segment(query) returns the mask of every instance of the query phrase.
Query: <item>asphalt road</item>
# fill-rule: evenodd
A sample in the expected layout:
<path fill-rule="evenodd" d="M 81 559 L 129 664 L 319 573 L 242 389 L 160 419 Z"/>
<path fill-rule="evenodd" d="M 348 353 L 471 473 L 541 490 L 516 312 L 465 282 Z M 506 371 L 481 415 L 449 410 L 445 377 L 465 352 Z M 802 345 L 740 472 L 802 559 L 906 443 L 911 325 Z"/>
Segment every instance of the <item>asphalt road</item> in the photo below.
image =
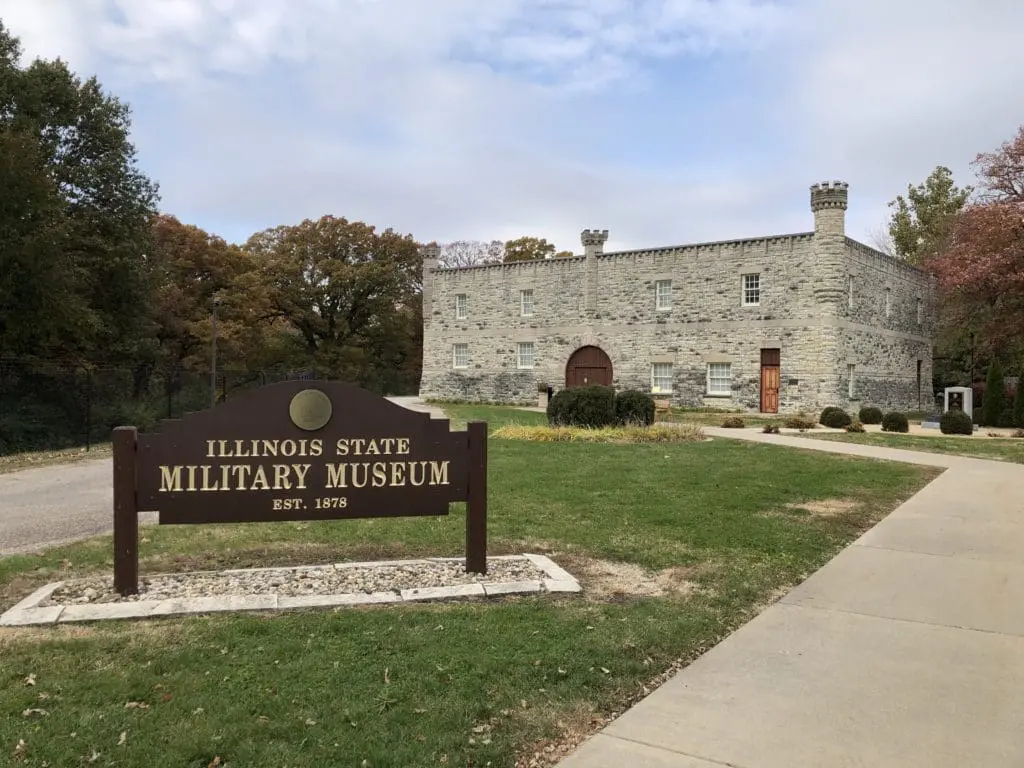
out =
<path fill-rule="evenodd" d="M 109 458 L 81 461 L 67 464 L 27 469 L 0 475 L 0 556 L 39 551 L 53 546 L 110 532 L 112 528 L 112 464 Z M 435 417 L 444 415 L 439 409 L 427 405 L 415 397 L 391 397 L 392 401 L 409 409 L 431 413 Z M 146 513 L 140 516 L 140 522 L 153 522 L 156 514 Z"/>
<path fill-rule="evenodd" d="M 66 464 L 41 467 L 0 474 L 0 556 L 34 551 L 99 534 L 112 530 L 112 461 L 108 458 L 82 461 Z"/>

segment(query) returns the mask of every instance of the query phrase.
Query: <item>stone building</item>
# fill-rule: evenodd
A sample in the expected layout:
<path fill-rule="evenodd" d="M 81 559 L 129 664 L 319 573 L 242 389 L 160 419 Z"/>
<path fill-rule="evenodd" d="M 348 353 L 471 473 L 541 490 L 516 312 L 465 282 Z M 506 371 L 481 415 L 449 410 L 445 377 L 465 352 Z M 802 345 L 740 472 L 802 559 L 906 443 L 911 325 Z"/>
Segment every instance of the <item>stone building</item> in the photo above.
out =
<path fill-rule="evenodd" d="M 815 412 L 830 404 L 854 411 L 865 405 L 914 411 L 932 404 L 932 339 L 935 301 L 932 278 L 919 269 L 845 236 L 848 184 L 827 181 L 809 189 L 814 231 L 748 239 L 603 253 L 608 230 L 582 232 L 583 256 L 454 269 L 437 268 L 437 247 L 424 249 L 424 352 L 420 395 L 427 398 L 508 403 L 537 403 L 539 389 L 598 383 L 644 391 L 677 405 L 734 408 L 764 412 Z"/>

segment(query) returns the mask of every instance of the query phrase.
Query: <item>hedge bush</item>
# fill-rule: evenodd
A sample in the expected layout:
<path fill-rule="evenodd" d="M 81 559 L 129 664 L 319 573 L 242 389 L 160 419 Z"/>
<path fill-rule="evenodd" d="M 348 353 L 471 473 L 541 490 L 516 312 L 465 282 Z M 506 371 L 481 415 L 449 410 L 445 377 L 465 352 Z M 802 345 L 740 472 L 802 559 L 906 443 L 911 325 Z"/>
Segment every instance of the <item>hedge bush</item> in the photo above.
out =
<path fill-rule="evenodd" d="M 815 428 L 817 424 L 813 419 L 803 414 L 789 417 L 784 421 L 783 426 L 790 429 L 806 430 Z"/>
<path fill-rule="evenodd" d="M 845 427 L 845 431 L 849 433 L 865 433 L 866 431 L 863 425 L 860 421 L 854 421 Z"/>
<path fill-rule="evenodd" d="M 966 412 L 958 410 L 950 410 L 942 415 L 939 422 L 940 430 L 943 434 L 958 434 L 969 435 L 973 434 L 973 423 L 971 417 Z"/>
<path fill-rule="evenodd" d="M 630 425 L 649 426 L 654 423 L 655 413 L 655 401 L 648 393 L 632 390 L 627 390 L 617 394 L 615 398 L 615 412 L 618 425 Z"/>
<path fill-rule="evenodd" d="M 766 423 L 763 427 L 762 432 L 768 434 L 780 434 L 780 430 L 777 424 L 770 423 Z"/>
<path fill-rule="evenodd" d="M 1004 412 L 1006 408 L 1005 380 L 1001 364 L 997 358 L 990 363 L 987 375 L 985 391 L 982 401 L 982 425 L 990 427 L 1000 426 L 1000 422 L 1004 419 Z"/>
<path fill-rule="evenodd" d="M 822 425 L 833 428 L 843 428 L 849 425 L 852 421 L 850 416 L 844 409 L 837 407 L 831 406 L 825 408 L 822 412 L 819 420 Z"/>
<path fill-rule="evenodd" d="M 722 426 L 724 428 L 743 428 L 745 424 L 742 418 L 738 417 L 728 417 L 723 421 Z"/>
<path fill-rule="evenodd" d="M 906 415 L 899 412 L 889 412 L 884 415 L 882 422 L 882 431 L 891 432 L 905 433 L 909 432 L 909 423 Z"/>
<path fill-rule="evenodd" d="M 883 413 L 880 408 L 872 406 L 867 406 L 860 409 L 858 416 L 859 421 L 863 424 L 881 424 L 883 417 Z"/>
<path fill-rule="evenodd" d="M 575 400 L 575 389 L 564 389 L 557 392 L 550 398 L 546 407 L 546 413 L 549 425 L 554 426 L 563 426 L 568 424 L 568 415 Z"/>
<path fill-rule="evenodd" d="M 1013 426 L 1020 428 L 1024 428 L 1024 368 L 1019 373 L 1013 407 Z"/>
<path fill-rule="evenodd" d="M 597 428 L 616 425 L 615 391 L 612 387 L 595 385 L 563 390 L 554 396 L 548 406 L 549 424 L 557 426 L 568 426 Z"/>

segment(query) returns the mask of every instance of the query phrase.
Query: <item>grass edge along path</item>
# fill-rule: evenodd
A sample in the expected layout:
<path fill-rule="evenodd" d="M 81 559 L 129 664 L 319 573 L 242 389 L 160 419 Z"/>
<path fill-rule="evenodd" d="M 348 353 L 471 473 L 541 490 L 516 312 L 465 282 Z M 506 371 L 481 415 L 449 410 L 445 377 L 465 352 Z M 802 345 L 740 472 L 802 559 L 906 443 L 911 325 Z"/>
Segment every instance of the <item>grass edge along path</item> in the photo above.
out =
<path fill-rule="evenodd" d="M 491 551 L 543 551 L 578 575 L 586 590 L 582 596 L 543 596 L 429 605 L 202 617 L 0 631 L 0 756 L 26 766 L 58 765 L 311 766 L 512 766 L 545 765 L 767 606 L 937 474 L 923 468 L 722 439 L 697 443 L 626 445 L 490 440 Z M 459 554 L 463 515 L 457 507 L 448 519 L 235 526 L 144 527 L 143 572 L 263 564 L 268 558 L 318 560 Z M 0 589 L 69 573 L 104 570 L 109 559 L 109 536 L 33 556 L 0 559 Z M 449 408 L 452 419 L 485 418 L 492 424 L 525 422 L 522 411 Z M 635 586 L 664 585 L 661 594 L 637 594 Z"/>
<path fill-rule="evenodd" d="M 792 436 L 836 442 L 843 442 L 923 452 L 1024 464 L 1024 438 L 981 438 L 970 436 L 937 435 L 933 436 L 880 432 L 856 433 L 834 432 L 809 432 L 793 433 Z"/>

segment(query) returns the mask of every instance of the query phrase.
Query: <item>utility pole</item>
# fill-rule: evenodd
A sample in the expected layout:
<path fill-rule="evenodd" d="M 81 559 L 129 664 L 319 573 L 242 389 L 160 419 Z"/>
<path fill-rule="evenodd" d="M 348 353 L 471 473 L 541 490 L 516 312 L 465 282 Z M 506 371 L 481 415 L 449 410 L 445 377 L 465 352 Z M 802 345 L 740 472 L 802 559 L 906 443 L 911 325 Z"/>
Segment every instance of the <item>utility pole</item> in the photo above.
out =
<path fill-rule="evenodd" d="M 212 302 L 212 325 L 211 380 L 211 408 L 216 405 L 217 397 L 216 379 L 217 357 L 217 308 L 220 303 L 220 297 L 215 292 Z"/>

